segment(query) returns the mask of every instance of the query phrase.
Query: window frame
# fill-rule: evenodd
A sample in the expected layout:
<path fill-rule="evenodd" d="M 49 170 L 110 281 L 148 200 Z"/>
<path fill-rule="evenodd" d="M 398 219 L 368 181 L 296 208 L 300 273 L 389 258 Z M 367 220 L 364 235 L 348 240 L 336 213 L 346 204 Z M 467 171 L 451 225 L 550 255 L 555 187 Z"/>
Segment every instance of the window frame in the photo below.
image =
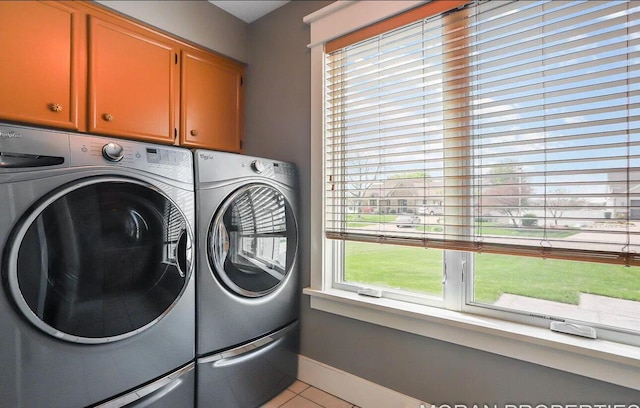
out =
<path fill-rule="evenodd" d="M 578 374 L 639 390 L 640 385 L 630 380 L 630 375 L 640 368 L 640 347 L 617 343 L 601 339 L 594 340 L 578 338 L 552 332 L 534 317 L 526 316 L 519 322 L 508 321 L 494 311 L 480 316 L 466 301 L 470 294 L 465 282 L 469 278 L 460 267 L 460 273 L 453 273 L 453 263 L 466 259 L 449 250 L 445 256 L 447 286 L 444 290 L 444 308 L 413 304 L 389 298 L 369 298 L 333 286 L 336 261 L 328 247 L 330 243 L 324 237 L 324 200 L 325 176 L 324 172 L 323 109 L 324 42 L 424 3 L 419 1 L 399 2 L 348 2 L 338 1 L 306 17 L 304 21 L 311 25 L 311 139 L 311 285 L 303 291 L 310 296 L 311 308 L 473 348 Z"/>

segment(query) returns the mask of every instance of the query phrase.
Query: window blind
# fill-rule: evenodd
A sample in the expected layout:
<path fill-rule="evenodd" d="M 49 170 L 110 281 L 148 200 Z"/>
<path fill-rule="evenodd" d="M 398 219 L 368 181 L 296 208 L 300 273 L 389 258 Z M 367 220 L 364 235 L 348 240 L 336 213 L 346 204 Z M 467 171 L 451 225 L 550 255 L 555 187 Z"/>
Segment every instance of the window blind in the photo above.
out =
<path fill-rule="evenodd" d="M 466 8 L 430 17 L 326 53 L 325 154 L 327 185 L 325 197 L 325 231 L 328 238 L 470 251 L 637 265 L 640 227 L 639 46 L 639 3 L 624 1 L 490 1 L 469 4 Z"/>
<path fill-rule="evenodd" d="M 443 13 L 467 4 L 470 0 L 450 0 L 440 1 L 432 1 L 399 14 L 388 18 L 337 38 L 326 43 L 325 48 L 325 52 L 331 52 L 363 40 L 406 25 L 415 21 Z"/>

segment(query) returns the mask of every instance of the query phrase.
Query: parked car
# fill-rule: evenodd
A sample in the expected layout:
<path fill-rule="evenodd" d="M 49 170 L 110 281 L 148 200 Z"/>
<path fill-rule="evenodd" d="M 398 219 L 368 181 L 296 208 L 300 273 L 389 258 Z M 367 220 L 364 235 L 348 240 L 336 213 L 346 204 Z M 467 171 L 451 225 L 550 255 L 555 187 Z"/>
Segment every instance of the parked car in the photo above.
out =
<path fill-rule="evenodd" d="M 421 215 L 439 215 L 443 214 L 442 209 L 442 207 L 420 207 L 416 209 L 416 214 Z"/>
<path fill-rule="evenodd" d="M 394 221 L 397 227 L 411 227 L 416 225 L 420 223 L 421 221 L 420 217 L 419 217 L 415 215 L 400 215 Z"/>

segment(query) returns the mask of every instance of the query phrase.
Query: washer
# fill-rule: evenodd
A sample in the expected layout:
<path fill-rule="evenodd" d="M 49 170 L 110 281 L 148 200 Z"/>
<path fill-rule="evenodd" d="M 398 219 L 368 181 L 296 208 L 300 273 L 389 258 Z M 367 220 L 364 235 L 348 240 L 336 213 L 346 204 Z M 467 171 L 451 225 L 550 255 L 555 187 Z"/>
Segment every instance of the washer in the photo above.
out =
<path fill-rule="evenodd" d="M 195 379 L 195 291 L 192 270 L 193 249 L 194 191 L 191 151 L 178 148 L 17 126 L 0 124 L 0 261 L 3 289 L 0 293 L 0 358 L 3 374 L 0 378 L 0 400 L 5 407 L 117 407 L 122 406 L 193 407 Z"/>
<path fill-rule="evenodd" d="M 197 406 L 256 407 L 278 394 L 295 380 L 297 373 L 299 294 L 296 166 L 290 163 L 224 152 L 196 150 L 194 156 L 196 179 L 197 236 L 196 301 L 197 329 Z"/>

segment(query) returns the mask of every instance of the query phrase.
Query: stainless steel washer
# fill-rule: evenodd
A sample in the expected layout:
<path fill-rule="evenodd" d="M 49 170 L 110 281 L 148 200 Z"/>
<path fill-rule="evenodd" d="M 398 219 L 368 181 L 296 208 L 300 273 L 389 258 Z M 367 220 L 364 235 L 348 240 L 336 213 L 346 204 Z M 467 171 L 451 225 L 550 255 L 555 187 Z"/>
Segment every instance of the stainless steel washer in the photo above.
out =
<path fill-rule="evenodd" d="M 3 374 L 0 378 L 0 400 L 5 407 L 84 407 L 101 403 L 104 407 L 130 406 L 193 407 L 195 319 L 194 279 L 192 275 L 194 203 L 192 156 L 188 150 L 137 142 L 0 124 L 0 263 L 4 290 L 0 293 L 0 358 Z"/>

